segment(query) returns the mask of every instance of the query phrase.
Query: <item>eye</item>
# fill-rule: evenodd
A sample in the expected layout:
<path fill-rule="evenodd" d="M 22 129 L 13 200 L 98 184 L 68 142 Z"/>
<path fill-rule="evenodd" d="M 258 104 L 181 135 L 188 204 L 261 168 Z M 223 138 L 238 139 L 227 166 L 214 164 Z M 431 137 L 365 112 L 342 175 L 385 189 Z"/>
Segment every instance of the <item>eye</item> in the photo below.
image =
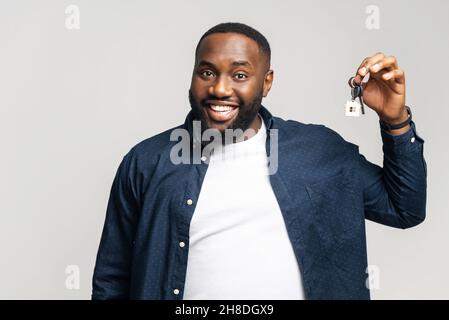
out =
<path fill-rule="evenodd" d="M 245 74 L 243 73 L 238 73 L 236 74 L 235 75 L 236 79 L 241 80 L 243 80 L 249 77 Z"/>
<path fill-rule="evenodd" d="M 205 70 L 201 72 L 200 71 L 200 75 L 207 78 L 213 76 L 213 72 L 212 72 L 209 70 Z"/>

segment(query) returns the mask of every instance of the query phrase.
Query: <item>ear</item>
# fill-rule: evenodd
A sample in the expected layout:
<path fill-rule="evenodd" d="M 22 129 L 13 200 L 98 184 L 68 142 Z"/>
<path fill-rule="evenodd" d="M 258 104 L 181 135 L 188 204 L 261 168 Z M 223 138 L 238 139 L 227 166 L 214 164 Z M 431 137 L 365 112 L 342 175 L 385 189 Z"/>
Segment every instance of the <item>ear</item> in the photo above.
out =
<path fill-rule="evenodd" d="M 264 79 L 263 90 L 263 97 L 266 97 L 268 94 L 271 88 L 273 80 L 274 72 L 274 71 L 270 69 L 265 75 Z"/>

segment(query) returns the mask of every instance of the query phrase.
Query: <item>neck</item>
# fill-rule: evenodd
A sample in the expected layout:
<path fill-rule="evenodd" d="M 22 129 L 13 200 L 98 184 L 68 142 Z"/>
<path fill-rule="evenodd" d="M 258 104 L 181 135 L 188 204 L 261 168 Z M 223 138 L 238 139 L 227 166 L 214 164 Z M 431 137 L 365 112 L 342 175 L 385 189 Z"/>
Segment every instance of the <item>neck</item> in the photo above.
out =
<path fill-rule="evenodd" d="M 239 137 L 236 141 L 237 142 L 245 141 L 251 138 L 255 135 L 256 135 L 258 131 L 261 128 L 262 122 L 261 118 L 258 113 L 257 115 L 250 125 L 248 129 L 244 131 L 243 135 Z"/>

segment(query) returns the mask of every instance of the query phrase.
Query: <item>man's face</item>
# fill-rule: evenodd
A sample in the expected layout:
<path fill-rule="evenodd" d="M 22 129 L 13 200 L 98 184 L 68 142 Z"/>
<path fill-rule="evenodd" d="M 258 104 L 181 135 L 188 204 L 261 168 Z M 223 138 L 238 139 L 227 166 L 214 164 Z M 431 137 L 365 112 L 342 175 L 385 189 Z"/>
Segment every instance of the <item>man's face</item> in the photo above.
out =
<path fill-rule="evenodd" d="M 226 129 L 240 129 L 245 130 L 249 128 L 258 129 L 254 127 L 257 119 L 257 114 L 260 108 L 262 98 L 268 94 L 273 78 L 273 71 L 269 69 L 269 63 L 265 54 L 261 51 L 255 41 L 243 35 L 235 33 L 217 33 L 207 36 L 201 43 L 196 57 L 189 94 L 190 103 L 196 119 L 201 119 L 202 131 L 209 128 L 215 128 L 222 132 Z"/>

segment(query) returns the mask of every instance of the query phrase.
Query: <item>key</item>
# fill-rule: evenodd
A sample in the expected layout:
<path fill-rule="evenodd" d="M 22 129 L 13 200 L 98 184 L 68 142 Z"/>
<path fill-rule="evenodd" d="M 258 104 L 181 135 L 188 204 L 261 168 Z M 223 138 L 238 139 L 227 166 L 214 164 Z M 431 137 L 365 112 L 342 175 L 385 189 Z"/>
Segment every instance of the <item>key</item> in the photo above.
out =
<path fill-rule="evenodd" d="M 365 114 L 364 110 L 364 106 L 362 98 L 363 94 L 363 87 L 360 85 L 356 85 L 355 87 L 351 89 L 351 93 L 353 101 L 354 100 L 356 100 L 356 98 L 359 98 L 361 109 L 361 113 L 364 114 Z"/>
<path fill-rule="evenodd" d="M 353 83 L 354 77 L 351 77 L 348 82 L 351 87 L 351 95 L 352 99 L 346 103 L 345 108 L 345 115 L 348 116 L 353 116 L 357 117 L 361 115 L 359 114 L 364 114 L 364 106 L 362 98 L 363 92 L 363 88 L 361 85 L 357 85 Z M 355 100 L 359 98 L 360 103 Z"/>

